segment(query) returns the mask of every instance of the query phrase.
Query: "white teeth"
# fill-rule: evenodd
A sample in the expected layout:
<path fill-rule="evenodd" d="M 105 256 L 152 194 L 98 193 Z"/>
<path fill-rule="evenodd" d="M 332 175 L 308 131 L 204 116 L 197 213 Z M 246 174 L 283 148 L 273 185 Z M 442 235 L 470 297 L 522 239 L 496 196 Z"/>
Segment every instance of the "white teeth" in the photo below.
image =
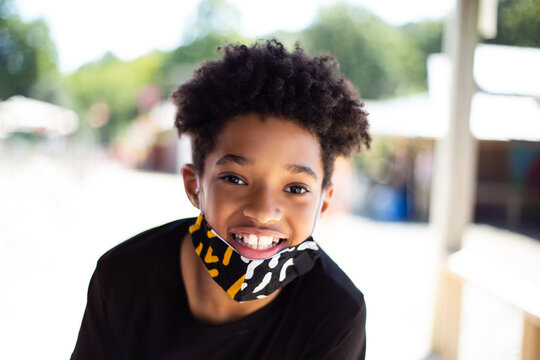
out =
<path fill-rule="evenodd" d="M 271 246 L 273 242 L 272 237 L 268 236 L 263 236 L 259 237 L 259 246 L 267 247 Z"/>
<path fill-rule="evenodd" d="M 250 234 L 247 240 L 247 243 L 250 245 L 257 247 L 258 243 L 258 237 L 254 234 Z M 244 239 L 246 239 L 245 236 Z"/>
<path fill-rule="evenodd" d="M 234 239 L 241 242 L 248 247 L 257 250 L 265 250 L 274 246 L 279 243 L 280 239 L 275 237 L 269 236 L 262 236 L 258 237 L 258 236 L 254 234 L 244 235 L 239 235 L 233 234 Z"/>

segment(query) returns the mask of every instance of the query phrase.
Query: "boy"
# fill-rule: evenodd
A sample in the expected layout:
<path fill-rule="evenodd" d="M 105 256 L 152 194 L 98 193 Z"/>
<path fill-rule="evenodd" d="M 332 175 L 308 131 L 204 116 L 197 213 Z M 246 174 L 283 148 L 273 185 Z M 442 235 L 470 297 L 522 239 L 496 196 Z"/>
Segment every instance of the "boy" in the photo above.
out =
<path fill-rule="evenodd" d="M 195 71 L 194 77 L 171 94 L 177 108 L 175 125 L 180 133 L 191 135 L 194 163 L 183 167 L 182 172 L 186 194 L 201 215 L 196 219 L 179 220 L 147 231 L 115 247 L 100 259 L 90 284 L 87 306 L 72 359 L 363 359 L 365 355 L 365 306 L 362 294 L 310 237 L 318 217 L 328 209 L 333 192 L 331 177 L 335 158 L 370 144 L 366 114 L 356 92 L 337 71 L 337 61 L 329 56 L 311 58 L 298 47 L 291 54 L 276 40 L 258 42 L 250 47 L 229 44 L 223 48 L 224 57 L 217 61 L 208 61 Z"/>

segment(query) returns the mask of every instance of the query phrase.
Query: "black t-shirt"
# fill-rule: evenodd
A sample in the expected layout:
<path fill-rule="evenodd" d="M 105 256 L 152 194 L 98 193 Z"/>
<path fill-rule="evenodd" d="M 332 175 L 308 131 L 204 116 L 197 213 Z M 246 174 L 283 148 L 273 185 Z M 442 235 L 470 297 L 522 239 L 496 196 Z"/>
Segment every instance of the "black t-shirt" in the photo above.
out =
<path fill-rule="evenodd" d="M 90 282 L 87 305 L 72 360 L 97 359 L 226 359 L 365 359 L 365 304 L 362 294 L 332 260 L 322 251 L 313 269 L 284 287 L 280 294 L 268 305 L 241 319 L 227 324 L 211 326 L 198 322 L 190 312 L 179 266 L 180 243 L 193 219 L 176 221 L 144 232 L 117 246 L 101 257 Z"/>

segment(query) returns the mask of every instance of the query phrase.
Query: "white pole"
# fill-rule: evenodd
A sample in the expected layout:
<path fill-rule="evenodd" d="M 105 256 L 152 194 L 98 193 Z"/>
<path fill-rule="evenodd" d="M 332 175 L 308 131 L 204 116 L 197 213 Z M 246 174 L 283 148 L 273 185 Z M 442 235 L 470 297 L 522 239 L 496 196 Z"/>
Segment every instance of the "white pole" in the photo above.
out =
<path fill-rule="evenodd" d="M 479 0 L 457 0 L 451 35 L 445 38 L 450 41 L 445 48 L 450 51 L 451 72 L 448 108 L 448 132 L 437 142 L 434 163 L 434 172 L 430 213 L 430 221 L 437 233 L 442 264 L 437 288 L 432 345 L 433 351 L 446 360 L 456 360 L 458 356 L 458 346 L 460 322 L 461 285 L 448 277 L 444 270 L 444 259 L 449 252 L 457 251 L 461 248 L 463 235 L 466 228 L 472 220 L 475 195 L 477 150 L 476 142 L 471 133 L 469 123 L 472 96 L 475 91 L 473 72 L 474 53 L 477 42 L 477 32 Z"/>
<path fill-rule="evenodd" d="M 476 173 L 476 160 L 477 156 L 476 141 L 471 134 L 469 124 L 471 101 L 475 88 L 473 77 L 473 68 L 474 52 L 477 41 L 478 0 L 458 0 L 451 37 L 451 63 L 452 71 L 449 96 L 449 120 L 448 131 L 444 137 L 440 139 L 436 145 L 434 178 L 430 211 L 430 221 L 435 227 L 440 236 L 442 248 L 452 252 L 460 249 L 463 232 L 472 219 L 475 193 Z"/>

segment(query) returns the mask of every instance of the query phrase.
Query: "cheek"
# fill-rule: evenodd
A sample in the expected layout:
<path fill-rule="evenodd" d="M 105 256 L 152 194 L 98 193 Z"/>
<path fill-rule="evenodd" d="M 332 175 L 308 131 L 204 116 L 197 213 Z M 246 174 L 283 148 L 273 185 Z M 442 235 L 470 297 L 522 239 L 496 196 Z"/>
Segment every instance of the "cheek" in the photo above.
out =
<path fill-rule="evenodd" d="M 234 208 L 239 208 L 237 207 L 248 200 L 249 194 L 246 189 L 240 186 L 229 186 L 222 184 L 218 184 L 215 186 L 213 186 L 208 195 L 208 200 L 216 207 L 223 209 Z"/>
<path fill-rule="evenodd" d="M 238 212 L 240 205 L 242 202 L 242 194 L 224 186 L 218 185 L 207 188 L 207 192 L 205 193 L 204 208 L 205 217 L 209 224 L 216 230 L 222 232 L 225 227 L 226 229 L 227 222 L 231 216 Z"/>
<path fill-rule="evenodd" d="M 289 199 L 287 205 L 288 209 L 298 215 L 298 217 L 305 218 L 313 218 L 317 210 L 318 204 L 318 196 L 315 194 L 308 194 L 305 198 L 294 200 Z"/>
<path fill-rule="evenodd" d="M 295 236 L 294 241 L 294 245 L 299 244 L 311 235 L 314 227 L 315 217 L 316 219 L 317 204 L 311 203 L 307 204 L 303 204 L 289 207 L 289 210 L 287 216 L 289 222 L 294 230 Z"/>
<path fill-rule="evenodd" d="M 310 203 L 306 203 L 308 204 L 294 204 L 287 206 L 288 210 L 287 210 L 290 215 L 293 216 L 299 220 L 301 220 L 304 222 L 313 217 L 315 213 L 315 209 L 314 211 L 315 206 Z"/>

